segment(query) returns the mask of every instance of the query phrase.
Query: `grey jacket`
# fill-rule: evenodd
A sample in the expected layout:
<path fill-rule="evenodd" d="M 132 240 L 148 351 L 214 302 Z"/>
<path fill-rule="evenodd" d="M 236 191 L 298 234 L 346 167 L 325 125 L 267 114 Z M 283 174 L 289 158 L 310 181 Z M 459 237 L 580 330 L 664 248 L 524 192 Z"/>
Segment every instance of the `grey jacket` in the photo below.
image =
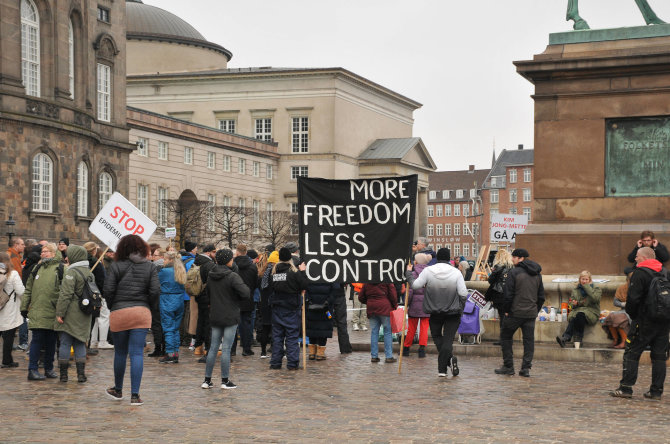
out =
<path fill-rule="evenodd" d="M 414 290 L 426 287 L 424 291 L 423 308 L 424 312 L 428 314 L 462 314 L 467 298 L 468 292 L 461 272 L 446 262 L 439 262 L 436 264 L 425 268 L 415 280 L 410 271 L 406 271 L 406 279 Z"/>

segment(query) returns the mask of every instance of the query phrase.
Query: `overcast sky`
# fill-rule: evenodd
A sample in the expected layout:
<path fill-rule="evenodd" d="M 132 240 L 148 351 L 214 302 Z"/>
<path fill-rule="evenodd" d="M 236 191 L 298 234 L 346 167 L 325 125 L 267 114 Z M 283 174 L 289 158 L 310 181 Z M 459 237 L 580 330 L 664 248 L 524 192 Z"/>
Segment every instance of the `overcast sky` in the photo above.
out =
<path fill-rule="evenodd" d="M 546 48 L 549 33 L 571 31 L 573 22 L 565 22 L 567 0 L 268 0 L 242 1 L 201 0 L 143 0 L 148 4 L 170 11 L 190 23 L 208 40 L 223 46 L 234 53 L 229 68 L 269 66 L 280 67 L 342 67 L 424 104 L 415 114 L 414 136 L 422 138 L 440 171 L 466 169 L 470 163 L 479 168 L 489 168 L 493 150 L 514 149 L 521 143 L 526 148 L 533 148 L 533 120 L 532 85 L 516 73 L 513 61 L 528 60 Z M 595 29 L 645 25 L 634 0 L 580 0 L 580 14 Z M 670 21 L 670 0 L 650 0 L 650 4 L 661 18 Z"/>

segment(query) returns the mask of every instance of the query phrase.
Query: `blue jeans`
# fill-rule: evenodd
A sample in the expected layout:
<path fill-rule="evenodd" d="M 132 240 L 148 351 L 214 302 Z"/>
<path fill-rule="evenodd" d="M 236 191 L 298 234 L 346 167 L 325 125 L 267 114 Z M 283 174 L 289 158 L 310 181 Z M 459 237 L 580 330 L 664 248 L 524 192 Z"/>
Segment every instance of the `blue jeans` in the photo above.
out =
<path fill-rule="evenodd" d="M 78 362 L 86 362 L 86 347 L 85 343 L 73 337 L 69 334 L 65 332 L 60 332 L 59 335 L 60 340 L 59 355 L 59 360 L 69 360 L 71 346 L 74 349 L 75 359 Z"/>
<path fill-rule="evenodd" d="M 379 332 L 380 326 L 383 326 L 385 357 L 388 358 L 393 358 L 392 341 L 392 334 L 390 316 L 372 315 L 369 319 L 371 339 L 371 358 L 378 358 L 378 350 Z"/>
<path fill-rule="evenodd" d="M 128 354 L 130 356 L 130 364 L 131 394 L 139 394 L 140 387 L 143 370 L 143 351 L 148 328 L 141 328 L 122 331 L 112 333 L 115 348 L 114 365 L 115 389 L 122 390 Z"/>
<path fill-rule="evenodd" d="M 284 346 L 286 347 L 287 363 L 287 368 L 298 368 L 300 359 L 298 342 L 301 322 L 299 309 L 288 309 L 281 307 L 272 307 L 272 354 L 270 362 L 270 366 L 281 366 L 284 352 Z"/>
<path fill-rule="evenodd" d="M 29 358 L 29 370 L 38 370 L 38 364 L 42 348 L 45 348 L 44 363 L 44 367 L 45 371 L 53 371 L 53 362 L 57 339 L 57 335 L 54 330 L 42 329 L 32 329 L 32 340 L 30 345 Z M 68 360 L 69 358 L 69 349 L 68 351 Z"/>
<path fill-rule="evenodd" d="M 207 378 L 211 378 L 220 343 L 222 345 L 221 366 L 221 378 L 229 378 L 230 362 L 230 355 L 231 347 L 237 331 L 237 324 L 229 326 L 223 327 L 216 327 L 212 326 L 211 331 L 211 345 L 208 351 L 206 362 L 206 370 L 205 375 Z"/>
<path fill-rule="evenodd" d="M 182 298 L 182 294 L 161 294 L 160 299 L 160 310 L 161 324 L 165 340 L 165 349 L 166 353 L 175 353 L 179 351 L 180 341 L 180 333 L 179 331 L 184 314 L 185 307 Z"/>

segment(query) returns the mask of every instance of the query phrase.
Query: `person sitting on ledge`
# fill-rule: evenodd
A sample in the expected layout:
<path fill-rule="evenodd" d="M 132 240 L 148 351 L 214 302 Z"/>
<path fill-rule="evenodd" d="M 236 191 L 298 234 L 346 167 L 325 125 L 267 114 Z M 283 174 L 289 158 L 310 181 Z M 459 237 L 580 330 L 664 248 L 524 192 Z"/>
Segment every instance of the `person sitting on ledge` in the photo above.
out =
<path fill-rule="evenodd" d="M 581 343 L 583 337 L 586 324 L 593 325 L 598 321 L 600 313 L 600 301 L 602 292 L 600 288 L 594 285 L 592 282 L 591 272 L 585 270 L 580 273 L 578 286 L 572 292 L 569 303 L 572 309 L 568 317 L 568 325 L 562 336 L 557 336 L 556 339 L 561 348 L 565 347 L 565 343 L 569 341 L 573 338 L 575 343 Z"/>
<path fill-rule="evenodd" d="M 630 317 L 625 311 L 627 296 L 630 280 L 630 273 L 625 283 L 617 288 L 613 303 L 615 307 L 618 307 L 622 310 L 609 312 L 606 317 L 602 320 L 602 327 L 613 341 L 609 348 L 621 349 L 625 348 L 627 336 L 631 321 Z"/>

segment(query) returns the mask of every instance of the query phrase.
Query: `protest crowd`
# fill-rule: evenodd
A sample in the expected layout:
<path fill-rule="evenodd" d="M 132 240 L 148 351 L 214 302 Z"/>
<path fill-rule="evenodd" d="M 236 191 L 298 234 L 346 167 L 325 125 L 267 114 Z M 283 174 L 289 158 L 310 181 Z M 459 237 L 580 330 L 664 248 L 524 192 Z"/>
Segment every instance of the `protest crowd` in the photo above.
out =
<path fill-rule="evenodd" d="M 393 316 L 399 306 L 407 306 L 407 334 L 401 348 L 402 356 L 409 356 L 418 329 L 418 358 L 426 358 L 429 330 L 437 351 L 437 377 L 457 376 L 461 372 L 452 346 L 469 298 L 464 279 L 468 272 L 465 260 L 452 260 L 449 249 L 432 250 L 424 237 L 415 241 L 403 281 L 371 283 L 342 282 L 322 283 L 310 279 L 298 245 L 292 241 L 280 248 L 270 244 L 257 251 L 239 243 L 234 250 L 186 241 L 182 250 L 150 244 L 133 234 L 122 237 L 113 253 L 90 241 L 79 247 L 64 237 L 55 243 L 44 240 L 14 238 L 6 253 L 0 253 L 0 282 L 4 297 L 0 301 L 0 329 L 3 341 L 2 369 L 14 369 L 20 366 L 12 353 L 28 352 L 27 379 L 34 382 L 52 378 L 67 384 L 73 367 L 77 383 L 87 383 L 86 362 L 101 349 L 114 349 L 114 382 L 105 392 L 114 401 L 124 400 L 124 378 L 129 357 L 131 405 L 143 405 L 140 392 L 145 353 L 157 365 L 178 365 L 181 350 L 200 356 L 198 363 L 205 364 L 201 388 L 213 389 L 214 367 L 219 360 L 221 389 L 236 389 L 230 370 L 231 357 L 237 355 L 238 344 L 244 359 L 268 359 L 269 369 L 295 371 L 300 367 L 300 340 L 306 335 L 308 361 L 325 361 L 327 344 L 336 327 L 340 354 L 353 353 L 347 330 L 347 292 L 353 300 L 353 330 L 369 330 L 371 363 L 381 362 L 378 343 L 384 340 L 384 363 L 396 363 L 392 348 Z M 669 258 L 667 249 L 645 230 L 631 253 L 626 286 L 618 290 L 614 304 L 622 310 L 605 313 L 600 310 L 601 291 L 584 269 L 571 296 L 567 330 L 555 339 L 561 348 L 573 341 L 578 348 L 586 326 L 601 323 L 613 340 L 611 348 L 624 349 L 622 380 L 611 396 L 632 398 L 640 357 L 644 349 L 651 348 L 652 382 L 644 398 L 660 400 L 666 374 L 670 312 L 667 273 L 663 265 Z M 512 337 L 520 328 L 524 347 L 519 376 L 530 377 L 533 359 L 535 322 L 545 300 L 540 264 L 531 260 L 528 250 L 517 248 L 510 253 L 501 249 L 493 258 L 486 300 L 499 312 L 502 366 L 494 372 L 501 375 L 515 375 Z M 405 314 L 402 310 L 401 330 L 405 328 Z M 300 318 L 305 309 L 305 332 Z"/>

